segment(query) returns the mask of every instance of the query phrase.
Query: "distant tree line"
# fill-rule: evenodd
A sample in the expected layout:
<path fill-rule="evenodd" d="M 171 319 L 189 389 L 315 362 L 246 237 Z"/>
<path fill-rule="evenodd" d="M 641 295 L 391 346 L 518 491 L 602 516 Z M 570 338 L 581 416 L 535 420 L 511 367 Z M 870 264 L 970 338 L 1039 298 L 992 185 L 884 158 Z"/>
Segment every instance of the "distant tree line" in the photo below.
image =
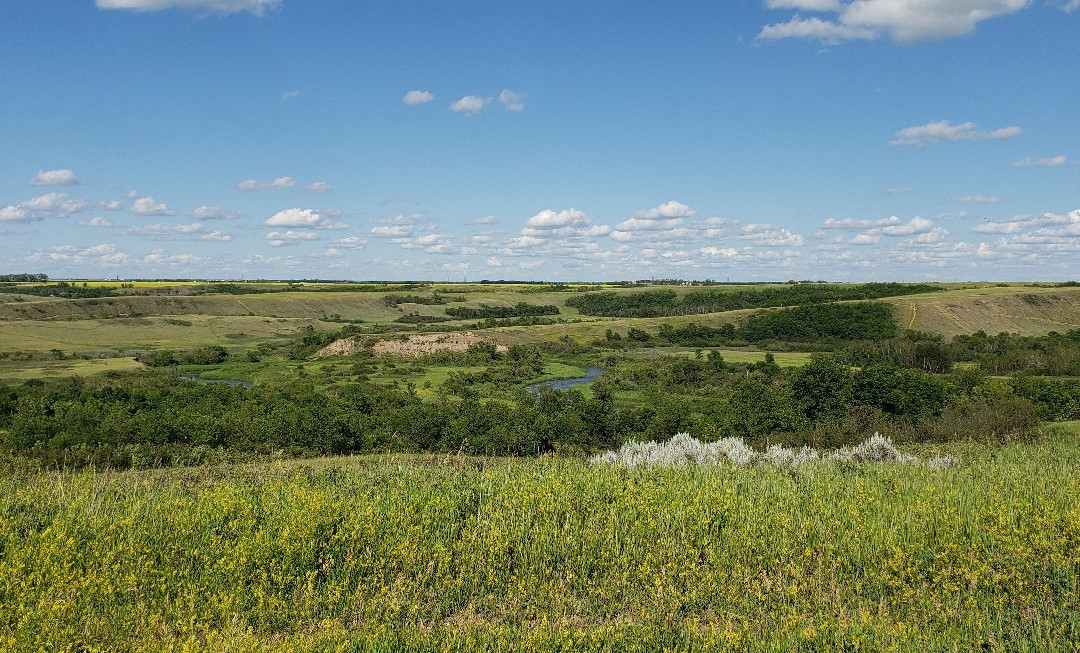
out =
<path fill-rule="evenodd" d="M 855 285 L 821 284 L 798 284 L 784 287 L 731 291 L 709 289 L 689 291 L 681 297 L 673 290 L 661 290 L 627 293 L 608 291 L 585 294 L 568 299 L 566 304 L 586 315 L 613 317 L 661 317 L 719 312 L 743 309 L 779 307 L 852 300 L 864 300 L 937 291 L 941 288 L 926 284 L 904 284 L 891 282 Z"/>
<path fill-rule="evenodd" d="M 41 283 L 48 282 L 50 277 L 46 274 L 38 273 L 20 273 L 18 274 L 0 274 L 0 283 L 20 282 Z"/>
<path fill-rule="evenodd" d="M 23 285 L 11 285 L 7 286 L 0 284 L 0 292 L 46 297 L 54 297 L 68 299 L 75 299 L 109 297 L 114 295 L 114 288 L 107 286 L 90 286 L 86 283 L 78 284 L 61 281 L 55 284 L 27 286 Z"/>

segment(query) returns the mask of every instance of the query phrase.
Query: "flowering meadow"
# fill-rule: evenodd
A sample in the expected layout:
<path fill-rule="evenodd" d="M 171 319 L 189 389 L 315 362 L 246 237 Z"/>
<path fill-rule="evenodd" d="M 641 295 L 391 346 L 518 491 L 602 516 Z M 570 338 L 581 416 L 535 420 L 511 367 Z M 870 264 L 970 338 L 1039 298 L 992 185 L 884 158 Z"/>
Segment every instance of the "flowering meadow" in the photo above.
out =
<path fill-rule="evenodd" d="M 10 469 L 0 479 L 0 650 L 7 651 L 340 651 L 792 651 L 1080 650 L 1080 436 L 1073 425 L 1049 430 L 1037 442 L 999 446 L 957 444 L 915 454 L 954 454 L 958 464 L 946 466 L 817 460 L 802 465 L 610 466 L 572 458 L 488 459 L 452 456 L 393 456 L 134 472 L 47 472 Z"/>

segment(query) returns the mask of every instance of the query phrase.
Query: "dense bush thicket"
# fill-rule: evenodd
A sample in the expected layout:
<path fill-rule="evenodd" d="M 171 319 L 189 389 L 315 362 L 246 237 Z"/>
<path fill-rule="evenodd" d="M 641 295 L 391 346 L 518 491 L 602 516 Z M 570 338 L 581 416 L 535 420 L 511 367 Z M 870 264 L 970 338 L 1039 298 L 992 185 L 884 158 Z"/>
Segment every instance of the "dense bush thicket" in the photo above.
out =
<path fill-rule="evenodd" d="M 971 335 L 959 335 L 953 338 L 948 349 L 953 360 L 977 362 L 982 369 L 991 374 L 1007 374 L 1024 371 L 1055 376 L 1080 376 L 1080 328 L 1063 334 L 1054 332 L 1044 336 L 1024 336 L 1006 333 L 990 336 L 981 331 Z"/>
<path fill-rule="evenodd" d="M 491 306 L 483 303 L 480 307 L 452 307 L 445 309 L 447 315 L 463 319 L 517 318 L 524 317 L 532 317 L 550 315 L 558 315 L 560 312 L 558 307 L 553 305 L 539 305 L 520 302 L 510 306 Z"/>
<path fill-rule="evenodd" d="M 689 291 L 680 298 L 673 290 L 659 290 L 634 293 L 601 292 L 584 294 L 567 300 L 566 304 L 586 315 L 614 317 L 659 317 L 719 312 L 742 309 L 792 306 L 849 300 L 865 300 L 938 291 L 937 287 L 925 284 L 871 283 L 849 286 L 826 284 L 800 284 L 784 287 L 734 291 L 711 289 Z"/>
<path fill-rule="evenodd" d="M 1034 374 L 1053 376 L 1080 376 L 1080 330 L 1072 330 L 1063 334 L 1055 332 L 1042 336 L 1024 336 L 1006 333 L 990 336 L 982 332 L 969 335 L 958 335 L 948 341 L 938 334 L 913 331 L 907 331 L 900 337 L 873 342 L 866 341 L 846 344 L 844 348 L 846 358 L 853 365 L 860 366 L 882 363 L 919 368 L 929 372 L 947 373 L 955 363 L 975 363 L 982 372 L 995 375 Z"/>
<path fill-rule="evenodd" d="M 328 392 L 301 382 L 282 387 L 245 389 L 222 385 L 189 383 L 179 379 L 156 375 L 117 380 L 110 383 L 73 381 L 63 384 L 6 388 L 0 394 L 0 424 L 4 449 L 51 464 L 72 465 L 93 464 L 119 466 L 200 462 L 215 451 L 263 454 L 281 450 L 290 455 L 336 454 L 387 451 L 460 451 L 479 453 L 526 455 L 559 450 L 584 450 L 617 444 L 605 422 L 611 411 L 577 393 L 544 393 L 534 398 L 523 391 L 514 406 L 468 398 L 459 402 L 422 403 L 412 392 L 362 382 Z"/>
<path fill-rule="evenodd" d="M 661 441 L 686 430 L 708 441 L 734 435 L 761 449 L 772 443 L 794 446 L 837 447 L 856 443 L 878 430 L 902 442 L 970 438 L 1001 442 L 1021 438 L 1038 419 L 1080 418 L 1080 382 L 1025 377 L 1011 381 L 991 378 L 970 369 L 944 377 L 915 369 L 876 364 L 853 372 L 841 356 L 818 356 L 802 369 L 781 369 L 770 359 L 758 364 L 728 363 L 716 352 L 702 358 L 663 358 L 644 362 L 615 356 L 604 362 L 606 373 L 593 385 L 591 398 L 574 391 L 531 395 L 521 385 L 543 372 L 539 350 L 523 348 L 504 354 L 480 347 L 462 354 L 442 353 L 416 364 L 480 365 L 482 371 L 453 373 L 442 388 L 443 400 L 424 402 L 411 389 L 367 383 L 363 378 L 327 388 L 308 376 L 286 384 L 248 389 L 187 382 L 177 376 L 160 372 L 116 378 L 0 386 L 0 446 L 17 454 L 56 464 L 138 465 L 198 461 L 216 452 L 263 455 L 280 450 L 293 455 L 307 455 L 401 451 L 462 451 L 470 453 L 526 455 L 560 451 L 587 452 L 613 448 L 630 439 Z M 616 399 L 634 395 L 632 403 Z"/>
<path fill-rule="evenodd" d="M 893 307 L 888 304 L 873 302 L 809 305 L 752 315 L 741 324 L 737 332 L 741 339 L 751 342 L 759 342 L 767 340 L 780 340 L 790 342 L 810 342 L 822 340 L 877 340 L 897 335 L 898 331 L 893 315 Z"/>

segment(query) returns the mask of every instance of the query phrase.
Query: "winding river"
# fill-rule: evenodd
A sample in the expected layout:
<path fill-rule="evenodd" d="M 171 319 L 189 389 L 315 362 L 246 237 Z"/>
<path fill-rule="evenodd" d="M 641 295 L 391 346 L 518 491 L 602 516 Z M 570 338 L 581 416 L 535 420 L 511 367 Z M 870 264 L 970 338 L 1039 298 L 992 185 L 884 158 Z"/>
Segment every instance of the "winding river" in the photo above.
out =
<path fill-rule="evenodd" d="M 548 388 L 555 391 L 564 390 L 593 381 L 598 376 L 603 372 L 603 368 L 593 367 L 587 367 L 585 370 L 585 376 L 571 379 L 554 380 L 539 383 L 527 386 L 527 390 L 531 393 L 539 393 L 543 388 Z"/>

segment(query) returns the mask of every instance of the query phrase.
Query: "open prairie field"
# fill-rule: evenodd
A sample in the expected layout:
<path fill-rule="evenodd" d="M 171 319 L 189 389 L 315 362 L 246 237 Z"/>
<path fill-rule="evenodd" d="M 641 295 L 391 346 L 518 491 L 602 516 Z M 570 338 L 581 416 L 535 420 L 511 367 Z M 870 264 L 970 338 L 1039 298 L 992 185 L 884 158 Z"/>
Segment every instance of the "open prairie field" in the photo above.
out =
<path fill-rule="evenodd" d="M 13 381 L 32 379 L 59 378 L 91 375 L 109 371 L 120 372 L 128 372 L 144 369 L 143 365 L 130 357 L 117 357 L 115 358 L 89 359 L 70 359 L 47 361 L 33 361 L 31 365 L 21 361 L 0 361 L 0 380 Z"/>
<path fill-rule="evenodd" d="M 1039 442 L 1024 445 L 931 447 L 961 457 L 956 468 L 879 464 L 855 468 L 821 462 L 792 471 L 768 467 L 596 468 L 580 458 L 490 459 L 443 455 L 374 456 L 142 472 L 5 473 L 0 486 L 0 650 L 248 650 L 495 651 L 1070 650 L 1080 638 L 1080 480 L 1080 442 L 1074 426 L 1051 430 Z"/>
<path fill-rule="evenodd" d="M 766 358 L 768 352 L 745 349 L 738 349 L 705 347 L 701 348 L 683 347 L 663 347 L 665 348 L 643 349 L 629 352 L 630 356 L 636 358 L 649 358 L 659 356 L 679 356 L 691 358 L 696 358 L 699 351 L 702 356 L 706 356 L 712 351 L 720 352 L 726 362 L 753 363 L 763 362 Z M 773 352 L 774 361 L 781 367 L 799 367 L 808 363 L 813 354 L 806 352 Z"/>

